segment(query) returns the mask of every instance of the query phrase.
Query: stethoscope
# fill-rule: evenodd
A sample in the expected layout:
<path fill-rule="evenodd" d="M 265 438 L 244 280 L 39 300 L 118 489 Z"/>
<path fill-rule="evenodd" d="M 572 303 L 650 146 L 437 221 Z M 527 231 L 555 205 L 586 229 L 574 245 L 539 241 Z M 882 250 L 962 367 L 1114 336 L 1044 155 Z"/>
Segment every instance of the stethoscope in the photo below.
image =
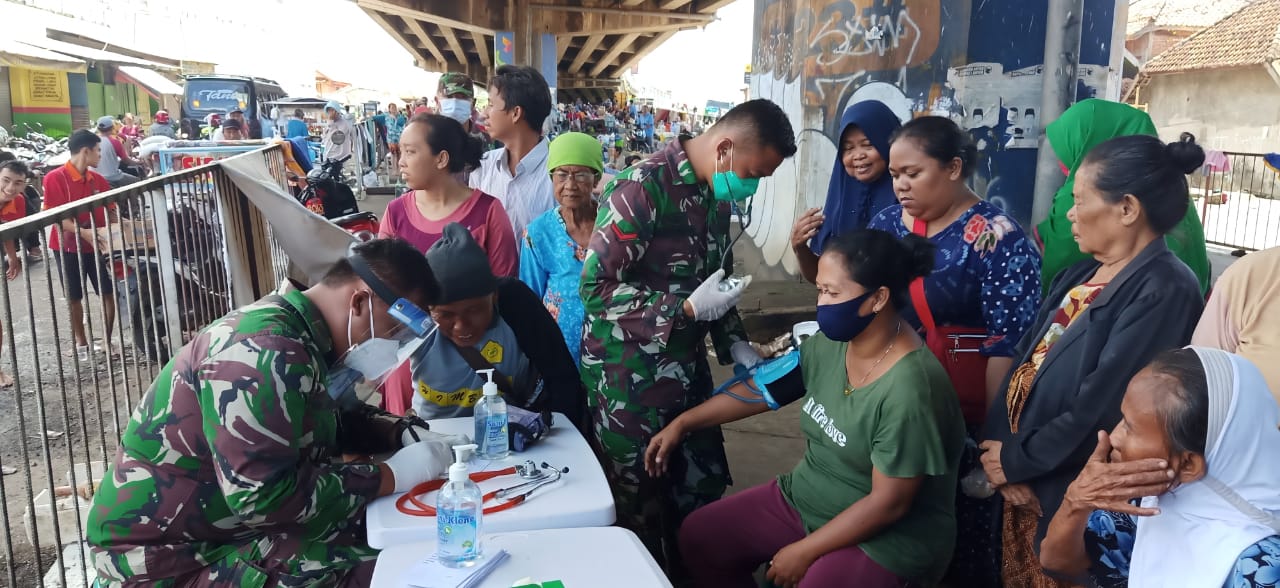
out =
<path fill-rule="evenodd" d="M 516 485 L 495 490 L 483 495 L 482 502 L 486 503 L 495 499 L 503 502 L 483 509 L 483 514 L 490 514 L 511 509 L 524 502 L 538 489 L 558 482 L 564 474 L 569 473 L 569 467 L 555 469 L 546 462 L 542 462 L 540 466 L 529 459 L 522 464 L 490 472 L 477 472 L 468 477 L 474 482 L 480 482 L 503 476 L 514 475 L 525 481 Z M 440 489 L 448 482 L 444 478 L 419 484 L 397 499 L 396 504 L 398 510 L 406 515 L 432 517 L 437 515 L 435 507 L 419 499 L 419 497 Z"/>
<path fill-rule="evenodd" d="M 752 202 L 754 196 L 747 199 L 747 203 L 745 211 L 740 207 L 738 201 L 731 202 L 731 212 L 739 217 L 740 231 L 738 235 L 731 240 L 726 250 L 722 253 L 721 268 L 725 270 L 726 275 L 733 273 L 731 268 L 726 265 L 731 258 L 731 253 L 738 240 L 743 236 L 750 225 L 752 220 Z"/>

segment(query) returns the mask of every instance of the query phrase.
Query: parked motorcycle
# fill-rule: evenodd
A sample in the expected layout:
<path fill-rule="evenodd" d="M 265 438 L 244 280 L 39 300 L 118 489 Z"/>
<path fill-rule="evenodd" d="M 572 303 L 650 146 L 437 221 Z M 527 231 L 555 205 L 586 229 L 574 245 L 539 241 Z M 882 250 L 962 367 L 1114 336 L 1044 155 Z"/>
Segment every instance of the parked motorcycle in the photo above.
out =
<path fill-rule="evenodd" d="M 366 211 L 362 211 L 330 220 L 336 225 L 354 235 L 358 241 L 365 242 L 377 238 L 380 226 L 378 217 L 374 213 Z"/>
<path fill-rule="evenodd" d="M 330 220 L 354 214 L 360 211 L 353 189 L 345 182 L 342 172 L 342 166 L 351 156 L 339 159 L 328 159 L 312 169 L 307 175 L 307 185 L 298 195 L 299 201 L 310 210 Z"/>

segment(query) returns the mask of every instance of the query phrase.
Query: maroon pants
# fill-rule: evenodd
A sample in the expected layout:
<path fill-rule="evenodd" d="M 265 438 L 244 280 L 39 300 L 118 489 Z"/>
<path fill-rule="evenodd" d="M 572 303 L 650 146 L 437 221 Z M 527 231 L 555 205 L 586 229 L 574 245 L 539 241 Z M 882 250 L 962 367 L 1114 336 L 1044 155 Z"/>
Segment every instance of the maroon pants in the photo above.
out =
<path fill-rule="evenodd" d="M 799 515 L 785 500 L 775 481 L 749 489 L 694 511 L 685 521 L 680 531 L 680 545 L 684 560 L 698 588 L 756 588 L 752 573 L 784 547 L 804 538 L 806 533 Z M 857 546 L 850 546 L 823 555 L 812 564 L 799 584 L 799 588 L 902 588 L 911 584 L 874 562 Z"/>

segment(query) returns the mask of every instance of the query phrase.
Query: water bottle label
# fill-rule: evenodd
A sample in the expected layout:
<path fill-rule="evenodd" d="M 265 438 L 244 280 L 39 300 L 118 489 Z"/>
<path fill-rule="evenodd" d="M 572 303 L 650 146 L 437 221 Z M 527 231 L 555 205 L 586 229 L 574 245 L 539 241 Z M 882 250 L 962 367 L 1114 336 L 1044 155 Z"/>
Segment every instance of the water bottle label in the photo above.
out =
<path fill-rule="evenodd" d="M 477 527 L 477 521 L 474 511 L 470 509 L 440 509 L 437 516 L 438 534 L 438 543 L 441 553 L 455 557 L 463 557 L 478 554 Z"/>
<path fill-rule="evenodd" d="M 504 415 L 501 416 L 495 415 L 489 417 L 487 421 L 486 434 L 484 442 L 485 448 L 491 452 L 501 453 L 507 450 L 508 439 L 507 430 L 507 420 Z"/>

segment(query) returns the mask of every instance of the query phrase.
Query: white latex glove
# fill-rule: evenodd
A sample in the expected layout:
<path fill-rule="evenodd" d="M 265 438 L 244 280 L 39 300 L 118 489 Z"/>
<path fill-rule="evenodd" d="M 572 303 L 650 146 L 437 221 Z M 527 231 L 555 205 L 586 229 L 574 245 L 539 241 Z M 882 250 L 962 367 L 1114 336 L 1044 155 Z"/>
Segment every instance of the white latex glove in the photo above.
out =
<path fill-rule="evenodd" d="M 452 446 L 441 440 L 427 440 L 406 445 L 381 464 L 390 470 L 393 476 L 395 492 L 407 492 L 417 485 L 432 480 L 440 478 L 452 462 Z"/>
<path fill-rule="evenodd" d="M 764 360 L 755 350 L 751 343 L 744 341 L 740 341 L 733 344 L 730 349 L 731 355 L 735 363 L 749 370 Z"/>
<path fill-rule="evenodd" d="M 710 321 L 717 320 L 722 317 L 740 301 L 743 291 L 749 284 L 751 280 L 750 276 L 745 276 L 738 285 L 726 291 L 721 291 L 719 287 L 725 276 L 725 272 L 723 268 L 716 271 L 694 290 L 687 300 L 693 309 L 694 319 L 698 321 Z"/>
<path fill-rule="evenodd" d="M 402 434 L 401 439 L 403 448 L 421 441 L 436 441 L 445 443 L 450 447 L 467 444 L 471 443 L 470 437 L 464 434 L 460 435 L 448 435 L 428 430 L 428 429 L 416 425 L 406 429 Z"/>

